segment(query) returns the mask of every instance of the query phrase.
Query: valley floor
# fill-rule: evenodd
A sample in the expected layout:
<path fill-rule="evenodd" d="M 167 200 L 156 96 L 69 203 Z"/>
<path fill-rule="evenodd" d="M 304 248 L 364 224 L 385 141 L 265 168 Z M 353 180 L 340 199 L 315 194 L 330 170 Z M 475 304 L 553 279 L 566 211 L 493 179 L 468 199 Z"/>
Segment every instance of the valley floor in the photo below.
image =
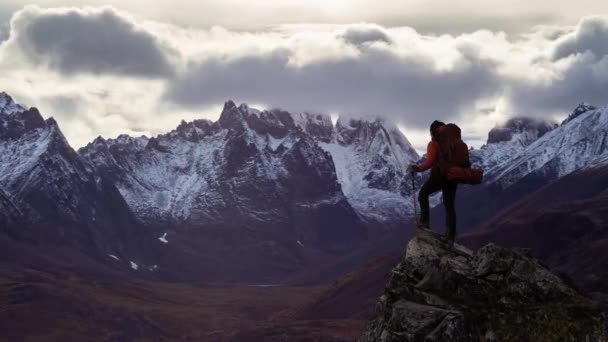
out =
<path fill-rule="evenodd" d="M 328 287 L 322 286 L 299 287 L 293 286 L 202 286 L 194 284 L 174 284 L 119 277 L 105 277 L 101 279 L 68 271 L 36 268 L 26 268 L 16 272 L 0 272 L 0 341 L 251 341 L 354 341 L 366 327 L 367 319 L 330 319 L 320 320 L 298 319 L 297 312 L 314 301 Z"/>

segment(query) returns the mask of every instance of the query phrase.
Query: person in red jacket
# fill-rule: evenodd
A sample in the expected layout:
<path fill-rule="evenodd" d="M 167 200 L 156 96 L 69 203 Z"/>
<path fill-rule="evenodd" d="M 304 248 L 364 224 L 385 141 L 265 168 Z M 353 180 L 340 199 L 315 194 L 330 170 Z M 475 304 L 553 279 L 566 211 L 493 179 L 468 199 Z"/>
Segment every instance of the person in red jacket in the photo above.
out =
<path fill-rule="evenodd" d="M 454 242 L 456 235 L 456 221 L 455 198 L 457 187 L 457 183 L 449 181 L 441 172 L 439 168 L 440 150 L 438 136 L 440 128 L 445 125 L 443 122 L 435 120 L 430 126 L 431 140 L 427 146 L 427 151 L 426 160 L 419 165 L 410 165 L 408 169 L 412 173 L 425 171 L 430 169 L 430 175 L 428 179 L 421 188 L 418 199 L 420 204 L 420 224 L 422 227 L 429 228 L 430 221 L 429 212 L 429 196 L 434 193 L 440 190 L 442 191 L 442 199 L 446 212 L 446 224 L 447 228 L 446 237 L 450 242 Z"/>

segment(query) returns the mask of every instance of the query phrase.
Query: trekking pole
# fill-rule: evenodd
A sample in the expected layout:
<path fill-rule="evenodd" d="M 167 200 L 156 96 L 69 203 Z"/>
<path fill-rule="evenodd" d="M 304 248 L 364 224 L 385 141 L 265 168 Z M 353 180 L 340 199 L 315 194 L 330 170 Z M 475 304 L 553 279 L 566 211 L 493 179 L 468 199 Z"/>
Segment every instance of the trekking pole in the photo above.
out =
<path fill-rule="evenodd" d="M 412 181 L 411 179 L 412 184 L 412 188 L 413 192 L 412 191 L 412 196 L 414 207 L 415 222 L 416 230 L 416 237 L 418 237 L 419 224 L 417 211 L 416 194 L 415 180 L 414 177 L 415 173 L 413 172 L 411 172 Z"/>

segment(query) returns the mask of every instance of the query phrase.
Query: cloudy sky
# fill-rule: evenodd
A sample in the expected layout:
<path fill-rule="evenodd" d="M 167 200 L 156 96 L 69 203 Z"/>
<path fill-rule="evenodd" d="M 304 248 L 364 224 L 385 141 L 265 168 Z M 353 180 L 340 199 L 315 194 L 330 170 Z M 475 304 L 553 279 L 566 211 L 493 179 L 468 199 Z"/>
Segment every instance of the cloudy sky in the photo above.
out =
<path fill-rule="evenodd" d="M 327 112 L 334 115 L 383 116 L 396 121 L 418 149 L 425 145 L 428 124 L 434 119 L 456 122 L 463 128 L 468 142 L 479 147 L 491 127 L 507 118 L 522 115 L 559 121 L 579 103 L 608 104 L 608 2 L 595 0 L 566 1 L 420 0 L 274 0 L 258 1 L 236 0 L 183 0 L 161 1 L 127 0 L 117 1 L 46 0 L 33 3 L 10 0 L 0 2 L 0 88 L 26 106 L 37 106 L 45 116 L 55 116 L 74 148 L 82 146 L 97 136 L 113 137 L 121 133 L 153 135 L 171 130 L 182 120 L 204 117 L 215 119 L 227 98 L 263 107 L 279 107 L 295 111 Z"/>

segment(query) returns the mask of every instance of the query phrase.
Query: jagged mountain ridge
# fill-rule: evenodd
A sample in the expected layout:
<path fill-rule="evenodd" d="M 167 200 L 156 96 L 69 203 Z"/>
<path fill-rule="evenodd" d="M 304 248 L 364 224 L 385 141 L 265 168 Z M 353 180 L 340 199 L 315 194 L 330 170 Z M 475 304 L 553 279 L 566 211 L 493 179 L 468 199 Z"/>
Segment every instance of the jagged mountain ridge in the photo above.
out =
<path fill-rule="evenodd" d="M 525 177 L 535 176 L 550 179 L 555 179 L 579 170 L 604 165 L 608 162 L 608 107 L 598 108 L 587 106 L 583 112 L 579 106 L 569 118 L 558 127 L 548 132 L 533 142 L 520 152 L 516 153 L 506 161 L 489 170 L 486 178 L 488 183 L 494 183 L 504 188 L 513 185 Z"/>
<path fill-rule="evenodd" d="M 0 215 L 3 231 L 20 242 L 67 246 L 91 253 L 96 260 L 143 274 L 155 274 L 164 279 L 186 279 L 270 281 L 282 277 L 327 257 L 326 253 L 349 250 L 366 241 L 371 222 L 354 210 L 342 191 L 331 154 L 319 145 L 337 141 L 338 136 L 329 116 L 309 113 L 291 114 L 280 110 L 260 111 L 228 101 L 219 121 L 197 120 L 181 124 L 174 131 L 151 138 L 120 136 L 116 139 L 97 139 L 79 153 L 73 152 L 53 118 L 44 120 L 36 109 L 5 112 L 0 117 L 3 178 L 0 184 L 3 208 L 11 207 Z M 373 126 L 373 130 L 359 129 L 370 134 L 368 140 L 356 139 L 359 152 L 374 151 L 358 157 L 370 157 L 366 175 L 388 161 L 373 155 L 384 149 L 388 156 L 395 154 L 389 145 L 393 139 L 379 120 L 374 124 L 361 122 L 361 127 Z M 197 187 L 207 187 L 199 192 L 203 197 L 190 196 Z M 395 191 L 382 182 L 375 182 L 377 187 Z M 11 99 L 4 102 L 14 108 L 20 108 Z M 403 137 L 398 148 L 410 145 Z M 385 221 L 396 221 L 401 218 L 389 217 Z"/>
<path fill-rule="evenodd" d="M 121 136 L 117 139 L 97 139 L 78 152 L 112 177 L 134 211 L 146 222 L 174 222 L 187 223 L 194 214 L 196 220 L 216 223 L 241 217 L 241 223 L 257 221 L 263 224 L 290 219 L 286 213 L 269 204 L 270 197 L 285 197 L 290 190 L 287 179 L 295 178 L 297 170 L 289 166 L 295 153 L 307 158 L 311 173 L 300 173 L 299 178 L 303 179 L 322 171 L 313 187 L 327 188 L 326 198 L 315 200 L 328 203 L 344 201 L 355 209 L 357 216 L 367 223 L 393 223 L 401 221 L 411 213 L 401 192 L 406 166 L 419 158 L 408 141 L 397 129 L 380 120 L 370 121 L 359 120 L 339 121 L 335 128 L 329 115 L 304 113 L 293 114 L 277 109 L 260 111 L 243 104 L 237 107 L 232 101 L 227 101 L 218 121 L 198 120 L 188 123 L 184 122 L 174 131 L 154 138 Z M 218 189 L 229 180 L 241 179 L 230 192 Z M 244 208 L 240 214 L 222 212 L 221 207 Z M 265 193 L 275 195 L 248 199 L 246 194 Z M 377 193 L 383 200 L 362 196 L 362 192 Z M 258 189 L 246 189 L 252 179 L 262 187 Z M 229 199 L 235 191 L 244 197 Z M 256 167 L 238 170 L 252 162 Z M 317 205 L 308 198 L 305 206 Z M 289 203 L 291 199 L 283 198 L 279 204 Z M 151 190 L 159 191 L 163 195 L 152 194 Z M 173 163 L 171 171 L 167 166 Z"/>
<path fill-rule="evenodd" d="M 533 178 L 550 180 L 558 178 L 580 169 L 585 169 L 606 164 L 608 160 L 608 145 L 606 141 L 608 133 L 608 107 L 599 108 L 586 104 L 580 104 L 559 126 L 542 121 L 528 118 L 515 118 L 510 120 L 503 126 L 499 126 L 490 131 L 487 144 L 478 149 L 470 151 L 472 164 L 485 169 L 485 185 L 493 184 L 504 189 L 516 184 L 522 180 Z"/>
<path fill-rule="evenodd" d="M 126 250 L 128 236 L 137 232 L 136 221 L 116 188 L 99 174 L 70 147 L 54 119 L 51 118 L 44 120 L 36 108 L 25 109 L 6 100 L 7 96 L 3 95 L 5 99 L 4 103 L 19 110 L 0 110 L 0 189 L 4 214 L 2 230 L 15 239 L 39 245 L 54 245 L 69 246 L 81 252 L 97 258 L 103 258 L 109 249 L 116 254 L 121 254 Z"/>
<path fill-rule="evenodd" d="M 411 192 L 403 191 L 406 164 L 418 158 L 408 142 L 395 127 L 381 120 L 364 120 L 340 118 L 334 126 L 328 115 L 304 113 L 293 114 L 279 110 L 259 111 L 245 105 L 237 106 L 230 100 L 217 123 L 202 119 L 180 124 L 174 131 L 153 138 L 121 136 L 116 139 L 97 139 L 75 156 L 62 134 L 50 140 L 57 143 L 49 144 L 42 135 L 29 135 L 22 132 L 50 132 L 58 124 L 51 119 L 44 121 L 35 110 L 12 111 L 1 116 L 0 129 L 5 139 L 15 145 L 7 149 L 3 161 L 6 170 L 1 187 L 16 208 L 26 208 L 34 196 L 23 200 L 13 194 L 16 187 L 10 179 L 47 157 L 45 153 L 36 154 L 37 147 L 58 146 L 53 152 L 65 157 L 50 162 L 59 177 L 47 173 L 40 179 L 91 179 L 102 180 L 103 187 L 117 187 L 112 196 L 123 197 L 115 203 L 127 202 L 128 206 L 120 212 L 132 211 L 149 228 L 147 237 L 157 244 L 129 255 L 120 252 L 120 245 L 105 249 L 108 255 L 118 256 L 123 263 L 134 260 L 141 265 L 168 267 L 178 261 L 168 255 L 181 247 L 177 241 L 192 244 L 208 236 L 193 237 L 193 229 L 202 228 L 215 235 L 218 228 L 234 233 L 245 227 L 250 232 L 245 253 L 267 251 L 272 255 L 289 255 L 290 262 L 299 263 L 318 251 L 347 250 L 366 240 L 369 226 L 386 227 L 393 222 L 402 222 L 409 213 Z M 86 222 L 91 210 L 74 213 L 62 207 L 38 216 L 52 215 L 56 212 L 67 213 L 77 222 Z M 82 190 L 52 192 L 55 186 L 37 187 L 49 190 L 54 205 L 67 203 L 64 193 L 77 194 Z M 586 120 L 592 111 L 578 113 L 575 118 L 562 124 L 559 128 L 570 127 L 580 120 Z M 511 140 L 495 142 L 487 145 L 497 145 L 514 141 L 517 134 L 513 134 Z M 551 135 L 554 129 L 527 146 L 531 146 Z M 601 131 L 602 123 L 590 126 Z M 95 221 L 105 216 L 97 212 Z M 522 172 L 519 179 L 525 179 L 528 174 Z"/>
<path fill-rule="evenodd" d="M 140 219 L 148 226 L 177 231 L 216 225 L 238 226 L 267 231 L 276 230 L 277 239 L 290 237 L 292 245 L 348 245 L 362 238 L 361 224 L 341 192 L 337 182 L 330 156 L 319 148 L 311 137 L 300 130 L 290 129 L 296 127 L 283 112 L 258 112 L 243 106 L 239 107 L 228 101 L 218 122 L 200 121 L 181 124 L 176 130 L 150 139 L 123 137 L 108 141 L 99 139 L 80 150 L 81 154 L 116 183 L 127 202 Z M 336 234 L 344 226 L 342 239 L 328 238 L 327 234 Z M 338 222 L 342 222 L 341 226 L 329 228 Z"/>

